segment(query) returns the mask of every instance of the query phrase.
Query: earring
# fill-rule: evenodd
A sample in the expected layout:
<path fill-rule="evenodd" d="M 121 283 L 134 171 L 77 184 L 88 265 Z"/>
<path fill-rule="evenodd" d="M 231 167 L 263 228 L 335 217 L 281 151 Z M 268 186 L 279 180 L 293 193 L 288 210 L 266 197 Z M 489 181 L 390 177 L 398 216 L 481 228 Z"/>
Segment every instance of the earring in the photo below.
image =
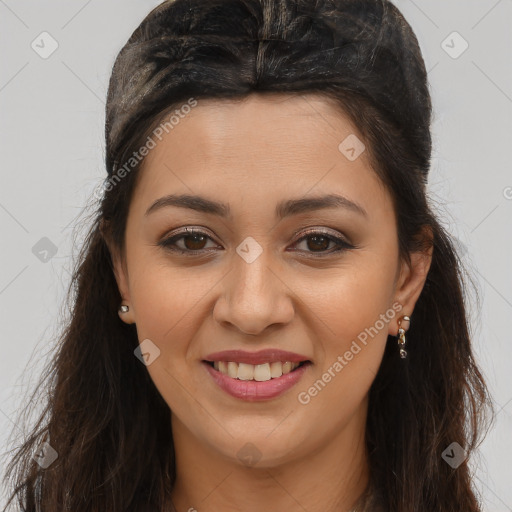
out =
<path fill-rule="evenodd" d="M 121 305 L 119 309 L 119 312 L 122 313 L 127 313 L 129 310 L 129 306 L 127 305 Z"/>
<path fill-rule="evenodd" d="M 399 348 L 400 346 L 399 353 L 401 358 L 404 359 L 407 357 L 407 352 L 404 347 L 406 342 L 405 335 L 406 330 L 408 330 L 410 326 L 410 317 L 404 316 L 398 320 L 398 338 L 399 336 L 398 342 Z"/>

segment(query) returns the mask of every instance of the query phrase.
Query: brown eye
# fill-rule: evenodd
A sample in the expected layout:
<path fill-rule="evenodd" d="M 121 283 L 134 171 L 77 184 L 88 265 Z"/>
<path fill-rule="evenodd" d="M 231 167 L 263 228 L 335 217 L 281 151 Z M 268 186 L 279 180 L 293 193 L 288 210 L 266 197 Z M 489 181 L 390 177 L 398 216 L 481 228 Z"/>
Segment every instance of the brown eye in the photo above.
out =
<path fill-rule="evenodd" d="M 213 240 L 204 232 L 188 229 L 187 230 L 165 239 L 158 243 L 159 245 L 172 251 L 176 251 L 182 253 L 192 253 L 196 252 L 199 253 L 208 248 L 204 247 L 208 240 Z M 182 241 L 182 246 L 177 244 Z"/>
<path fill-rule="evenodd" d="M 208 237 L 200 234 L 193 234 L 187 235 L 182 237 L 186 249 L 191 250 L 199 250 L 204 249 L 204 245 Z"/>
<path fill-rule="evenodd" d="M 355 248 L 355 247 L 343 239 L 332 235 L 322 231 L 310 231 L 296 243 L 303 243 L 306 247 L 304 251 L 307 253 L 319 253 L 319 257 L 325 255 L 325 256 L 342 251 Z M 334 250 L 328 250 L 331 243 L 334 243 Z"/>
<path fill-rule="evenodd" d="M 328 249 L 329 245 L 332 241 L 327 237 L 323 235 L 318 236 L 317 234 L 313 236 L 309 236 L 305 238 L 309 241 L 307 243 L 307 247 L 313 251 L 322 251 Z"/>

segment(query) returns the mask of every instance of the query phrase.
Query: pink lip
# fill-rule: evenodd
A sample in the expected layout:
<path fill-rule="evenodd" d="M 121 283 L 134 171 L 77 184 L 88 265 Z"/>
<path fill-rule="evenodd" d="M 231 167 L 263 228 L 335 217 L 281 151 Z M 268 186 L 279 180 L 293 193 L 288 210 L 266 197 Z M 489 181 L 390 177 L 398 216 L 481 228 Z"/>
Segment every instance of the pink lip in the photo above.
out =
<path fill-rule="evenodd" d="M 211 362 L 219 361 L 243 363 L 255 365 L 270 362 L 275 362 L 279 361 L 284 362 L 290 361 L 299 363 L 310 359 L 306 356 L 277 349 L 266 349 L 256 352 L 249 352 L 241 350 L 230 350 L 213 353 L 208 355 L 204 359 Z"/>
<path fill-rule="evenodd" d="M 261 401 L 273 398 L 287 391 L 297 383 L 308 369 L 311 363 L 306 363 L 295 370 L 278 378 L 260 382 L 256 381 L 245 381 L 232 378 L 216 370 L 206 362 L 202 362 L 203 365 L 212 377 L 216 384 L 222 389 L 233 397 L 249 401 Z"/>

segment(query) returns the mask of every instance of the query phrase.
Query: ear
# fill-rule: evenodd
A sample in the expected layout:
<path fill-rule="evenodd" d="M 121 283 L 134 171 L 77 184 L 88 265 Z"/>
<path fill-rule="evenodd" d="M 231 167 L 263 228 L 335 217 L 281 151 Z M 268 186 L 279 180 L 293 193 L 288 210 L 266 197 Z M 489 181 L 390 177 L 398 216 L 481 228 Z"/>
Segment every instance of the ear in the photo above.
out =
<path fill-rule="evenodd" d="M 390 323 L 390 330 L 389 334 L 396 336 L 398 333 L 398 319 L 405 315 L 411 317 L 411 323 L 414 322 L 413 312 L 417 301 L 424 287 L 427 276 L 432 262 L 433 248 L 433 236 L 432 229 L 427 225 L 420 235 L 422 242 L 423 249 L 409 253 L 410 257 L 410 263 L 401 260 L 399 274 L 396 282 L 395 293 L 395 301 L 401 304 L 402 308 L 394 321 Z"/>
<path fill-rule="evenodd" d="M 129 310 L 124 313 L 118 310 L 118 313 L 122 321 L 128 324 L 132 324 L 135 323 L 133 310 L 130 297 L 128 282 L 128 274 L 125 260 L 122 256 L 112 240 L 111 233 L 108 221 L 103 218 L 100 222 L 100 232 L 104 240 L 110 254 L 112 262 L 112 268 L 117 284 L 119 292 L 122 298 L 122 303 L 121 304 L 129 306 Z"/>

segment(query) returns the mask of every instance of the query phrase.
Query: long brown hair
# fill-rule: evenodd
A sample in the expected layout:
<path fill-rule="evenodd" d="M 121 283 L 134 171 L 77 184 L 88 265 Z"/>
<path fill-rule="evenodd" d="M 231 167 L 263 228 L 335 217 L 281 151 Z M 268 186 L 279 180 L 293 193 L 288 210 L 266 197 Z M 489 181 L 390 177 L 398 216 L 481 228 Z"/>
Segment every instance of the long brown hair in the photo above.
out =
<path fill-rule="evenodd" d="M 433 260 L 407 336 L 411 346 L 406 361 L 397 357 L 395 337 L 389 337 L 382 364 L 370 390 L 366 436 L 372 480 L 381 494 L 385 509 L 394 512 L 476 512 L 481 510 L 470 476 L 468 458 L 456 468 L 446 462 L 443 452 L 456 442 L 469 458 L 481 439 L 487 411 L 493 407 L 483 378 L 473 358 L 466 301 L 468 281 L 449 234 L 440 225 L 427 200 L 426 186 L 431 156 L 431 105 L 426 71 L 416 37 L 396 7 L 387 0 L 168 0 L 151 11 L 118 54 L 111 77 L 106 108 L 106 167 L 108 175 L 105 190 L 79 254 L 69 288 L 70 315 L 40 387 L 46 394 L 45 408 L 31 434 L 13 456 L 5 480 L 12 483 L 12 498 L 27 512 L 43 511 L 104 512 L 163 510 L 175 480 L 174 450 L 169 408 L 133 351 L 139 345 L 135 326 L 123 323 L 116 312 L 121 301 L 106 240 L 123 253 L 127 215 L 141 163 L 126 164 L 166 116 L 201 98 L 234 99 L 253 94 L 296 94 L 315 93 L 334 100 L 351 118 L 364 137 L 374 169 L 391 193 L 396 211 L 400 256 L 407 262 L 409 253 L 433 245 Z M 59 456 L 45 469 L 31 456 L 46 440 Z M 431 229 L 432 239 L 421 236 L 426 225 Z"/>

